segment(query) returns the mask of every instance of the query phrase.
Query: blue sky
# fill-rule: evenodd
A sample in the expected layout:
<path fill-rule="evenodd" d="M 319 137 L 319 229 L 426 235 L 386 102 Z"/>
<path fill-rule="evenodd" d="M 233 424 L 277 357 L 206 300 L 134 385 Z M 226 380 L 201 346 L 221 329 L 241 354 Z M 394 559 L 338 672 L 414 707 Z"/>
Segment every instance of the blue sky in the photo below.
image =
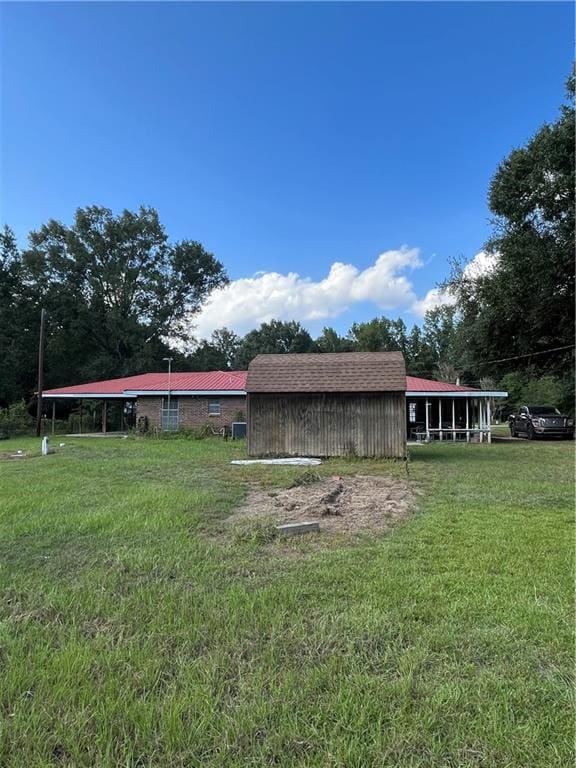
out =
<path fill-rule="evenodd" d="M 417 322 L 429 290 L 447 275 L 450 257 L 474 258 L 490 233 L 487 188 L 499 161 L 558 113 L 572 56 L 573 9 L 570 3 L 408 3 L 4 3 L 1 8 L 1 217 L 25 244 L 26 233 L 51 217 L 70 222 L 75 207 L 100 203 L 117 211 L 146 204 L 156 207 L 171 239 L 197 238 L 224 263 L 234 283 L 228 291 L 214 298 L 198 324 L 203 335 L 224 323 L 243 332 L 273 315 L 299 319 L 314 332 L 329 324 L 344 332 L 352 322 L 383 314 Z"/>

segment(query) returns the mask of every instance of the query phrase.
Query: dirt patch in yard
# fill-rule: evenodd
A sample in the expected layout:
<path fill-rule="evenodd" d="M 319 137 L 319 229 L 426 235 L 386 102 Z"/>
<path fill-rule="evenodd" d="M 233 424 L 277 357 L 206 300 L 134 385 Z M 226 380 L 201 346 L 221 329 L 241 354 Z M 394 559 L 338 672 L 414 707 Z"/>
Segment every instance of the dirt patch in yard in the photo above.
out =
<path fill-rule="evenodd" d="M 289 489 L 268 490 L 259 488 L 251 490 L 243 506 L 228 519 L 228 523 L 234 525 L 246 520 L 273 519 L 277 524 L 319 521 L 321 532 L 349 533 L 387 530 L 412 513 L 420 492 L 405 480 L 390 477 L 357 475 L 346 477 L 334 477 L 306 483 Z"/>

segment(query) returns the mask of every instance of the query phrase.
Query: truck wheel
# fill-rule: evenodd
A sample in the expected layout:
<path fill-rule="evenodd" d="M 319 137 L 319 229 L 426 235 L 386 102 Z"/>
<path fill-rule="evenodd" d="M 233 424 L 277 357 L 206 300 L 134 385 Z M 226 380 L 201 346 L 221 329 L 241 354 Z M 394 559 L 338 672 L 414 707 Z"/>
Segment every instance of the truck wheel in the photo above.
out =
<path fill-rule="evenodd" d="M 510 424 L 510 433 L 513 438 L 519 437 L 518 436 L 518 434 L 516 430 L 515 429 L 513 424 Z"/>
<path fill-rule="evenodd" d="M 527 426 L 527 430 L 526 435 L 528 440 L 533 440 L 535 437 L 535 432 L 533 426 L 529 423 Z"/>

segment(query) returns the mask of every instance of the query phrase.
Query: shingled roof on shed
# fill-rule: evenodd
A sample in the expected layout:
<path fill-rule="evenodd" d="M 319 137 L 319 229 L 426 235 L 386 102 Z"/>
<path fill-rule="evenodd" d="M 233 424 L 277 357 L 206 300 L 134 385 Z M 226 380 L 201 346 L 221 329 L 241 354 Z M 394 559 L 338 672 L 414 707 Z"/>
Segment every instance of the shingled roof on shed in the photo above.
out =
<path fill-rule="evenodd" d="M 267 354 L 258 355 L 249 365 L 246 387 L 247 393 L 293 393 L 406 391 L 405 361 L 401 352 L 348 352 L 343 353 Z"/>

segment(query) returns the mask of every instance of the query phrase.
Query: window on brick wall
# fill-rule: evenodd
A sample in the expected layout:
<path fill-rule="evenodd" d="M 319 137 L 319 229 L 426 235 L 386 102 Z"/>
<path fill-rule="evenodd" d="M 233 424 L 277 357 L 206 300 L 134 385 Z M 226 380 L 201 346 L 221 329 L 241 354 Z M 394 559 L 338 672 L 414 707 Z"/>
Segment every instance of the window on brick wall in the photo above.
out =
<path fill-rule="evenodd" d="M 208 407 L 208 416 L 221 416 L 221 405 L 220 400 L 216 399 L 212 399 L 214 400 L 209 400 Z"/>
<path fill-rule="evenodd" d="M 171 396 L 170 399 L 168 397 L 164 397 L 162 401 L 161 420 L 162 429 L 171 431 L 178 430 L 179 426 L 179 401 L 178 397 Z"/>

